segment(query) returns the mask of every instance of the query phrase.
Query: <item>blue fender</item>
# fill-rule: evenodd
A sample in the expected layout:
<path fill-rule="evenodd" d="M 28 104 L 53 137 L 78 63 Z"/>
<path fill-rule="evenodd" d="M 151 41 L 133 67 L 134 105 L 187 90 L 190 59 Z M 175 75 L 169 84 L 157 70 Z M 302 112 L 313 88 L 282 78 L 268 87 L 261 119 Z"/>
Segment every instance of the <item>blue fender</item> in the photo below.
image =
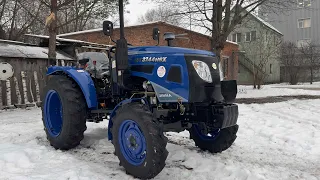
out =
<path fill-rule="evenodd" d="M 90 74 L 85 71 L 81 69 L 78 69 L 74 67 L 60 66 L 54 66 L 48 68 L 47 75 L 51 75 L 57 73 L 62 72 L 68 75 L 78 84 L 81 89 L 84 96 L 86 100 L 87 105 L 89 109 L 97 109 L 98 105 L 96 91 L 94 83 L 91 77 L 90 78 Z"/>
<path fill-rule="evenodd" d="M 138 102 L 140 101 L 141 103 L 141 100 L 145 102 L 145 104 L 149 106 L 148 101 L 146 99 L 142 98 L 134 98 L 130 99 L 127 99 L 120 102 L 112 111 L 110 115 L 108 126 L 108 139 L 110 142 L 113 138 L 112 134 L 111 129 L 113 125 L 112 118 L 116 115 L 116 111 L 123 105 L 128 104 L 134 102 Z"/>

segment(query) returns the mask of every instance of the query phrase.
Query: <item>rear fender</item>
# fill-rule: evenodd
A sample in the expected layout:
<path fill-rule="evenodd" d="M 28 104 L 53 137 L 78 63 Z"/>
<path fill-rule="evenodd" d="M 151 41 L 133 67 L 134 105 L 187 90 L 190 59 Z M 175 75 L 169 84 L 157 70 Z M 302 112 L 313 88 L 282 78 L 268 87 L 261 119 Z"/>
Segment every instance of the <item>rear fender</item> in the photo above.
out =
<path fill-rule="evenodd" d="M 86 100 L 87 105 L 89 109 L 97 109 L 98 106 L 97 99 L 96 91 L 94 83 L 89 73 L 81 69 L 77 69 L 73 67 L 61 66 L 54 66 L 48 68 L 47 75 L 51 75 L 63 73 L 66 74 L 72 78 L 78 85 L 81 89 L 84 96 Z"/>

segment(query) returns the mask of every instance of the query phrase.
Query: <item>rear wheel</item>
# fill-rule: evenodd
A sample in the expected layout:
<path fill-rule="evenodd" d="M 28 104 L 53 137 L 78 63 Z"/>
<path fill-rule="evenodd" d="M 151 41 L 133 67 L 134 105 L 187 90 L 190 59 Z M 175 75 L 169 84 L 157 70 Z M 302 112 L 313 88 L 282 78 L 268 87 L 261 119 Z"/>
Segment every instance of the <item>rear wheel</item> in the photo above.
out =
<path fill-rule="evenodd" d="M 227 150 L 233 144 L 237 137 L 236 135 L 238 130 L 239 125 L 234 125 L 234 126 L 222 129 L 218 129 L 214 131 L 210 132 L 206 132 L 201 129 L 200 126 L 195 125 L 194 124 L 190 130 L 189 128 L 190 135 L 193 140 L 198 147 L 203 150 L 207 150 L 212 153 L 218 153 Z"/>
<path fill-rule="evenodd" d="M 166 149 L 167 141 L 157 120 L 153 116 L 151 112 L 143 105 L 134 103 L 136 104 L 129 104 L 125 105 L 116 112 L 116 116 L 112 118 L 113 124 L 112 130 L 113 138 L 113 143 L 115 147 L 115 152 L 120 161 L 120 165 L 124 167 L 128 174 L 130 174 L 138 178 L 149 179 L 154 177 L 160 173 L 164 167 L 168 152 Z"/>
<path fill-rule="evenodd" d="M 49 78 L 47 85 L 44 89 L 44 93 L 42 109 L 43 123 L 47 138 L 52 146 L 57 149 L 66 150 L 73 148 L 80 144 L 80 141 L 84 138 L 83 134 L 86 129 L 86 115 L 87 111 L 86 102 L 83 96 L 82 92 L 76 83 L 67 77 L 59 75 L 54 75 Z"/>

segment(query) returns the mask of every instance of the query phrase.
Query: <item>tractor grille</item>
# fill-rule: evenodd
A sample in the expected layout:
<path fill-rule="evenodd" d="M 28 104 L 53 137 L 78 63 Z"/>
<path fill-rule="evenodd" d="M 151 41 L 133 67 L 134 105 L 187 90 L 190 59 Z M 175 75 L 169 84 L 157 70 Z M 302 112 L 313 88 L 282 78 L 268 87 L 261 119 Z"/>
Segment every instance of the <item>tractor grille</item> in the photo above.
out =
<path fill-rule="evenodd" d="M 188 68 L 189 78 L 189 102 L 205 102 L 222 101 L 223 99 L 221 92 L 221 85 L 219 73 L 219 68 L 218 64 L 219 64 L 218 58 L 209 56 L 199 55 L 185 55 L 186 63 Z M 192 60 L 197 60 L 205 62 L 209 67 L 211 73 L 212 79 L 212 83 L 209 83 L 201 79 L 195 70 L 192 64 Z M 212 66 L 213 63 L 215 63 L 218 69 L 214 69 Z"/>

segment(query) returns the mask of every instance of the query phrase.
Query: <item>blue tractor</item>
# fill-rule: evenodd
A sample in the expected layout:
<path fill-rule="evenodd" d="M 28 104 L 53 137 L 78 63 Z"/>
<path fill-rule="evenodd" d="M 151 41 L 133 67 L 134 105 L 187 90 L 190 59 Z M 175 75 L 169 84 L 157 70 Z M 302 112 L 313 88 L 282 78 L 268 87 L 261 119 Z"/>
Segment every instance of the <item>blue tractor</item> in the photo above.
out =
<path fill-rule="evenodd" d="M 165 166 L 165 162 L 168 155 L 166 148 L 167 139 L 163 132 L 178 132 L 188 130 L 191 138 L 200 149 L 215 153 L 221 152 L 229 148 L 235 140 L 238 129 L 237 121 L 238 117 L 238 107 L 234 102 L 237 92 L 237 86 L 236 81 L 222 81 L 220 74 L 219 59 L 214 53 L 207 51 L 172 47 L 171 43 L 174 37 L 169 33 L 168 46 L 152 46 L 136 47 L 128 44 L 124 36 L 123 1 L 119 0 L 120 24 L 120 38 L 114 47 L 108 48 L 108 54 L 106 60 L 98 65 L 96 61 L 88 58 L 79 59 L 79 66 L 49 66 L 47 72 L 48 80 L 43 92 L 43 100 L 42 107 L 44 128 L 49 142 L 55 149 L 68 150 L 80 144 L 86 130 L 86 122 L 99 122 L 106 118 L 109 122 L 108 131 L 108 137 L 114 146 L 116 155 L 128 174 L 138 178 L 147 179 L 157 176 Z M 111 36 L 113 31 L 113 24 L 106 20 L 103 24 L 103 31 L 107 36 Z M 154 27 L 153 38 L 159 42 L 159 29 Z"/>

